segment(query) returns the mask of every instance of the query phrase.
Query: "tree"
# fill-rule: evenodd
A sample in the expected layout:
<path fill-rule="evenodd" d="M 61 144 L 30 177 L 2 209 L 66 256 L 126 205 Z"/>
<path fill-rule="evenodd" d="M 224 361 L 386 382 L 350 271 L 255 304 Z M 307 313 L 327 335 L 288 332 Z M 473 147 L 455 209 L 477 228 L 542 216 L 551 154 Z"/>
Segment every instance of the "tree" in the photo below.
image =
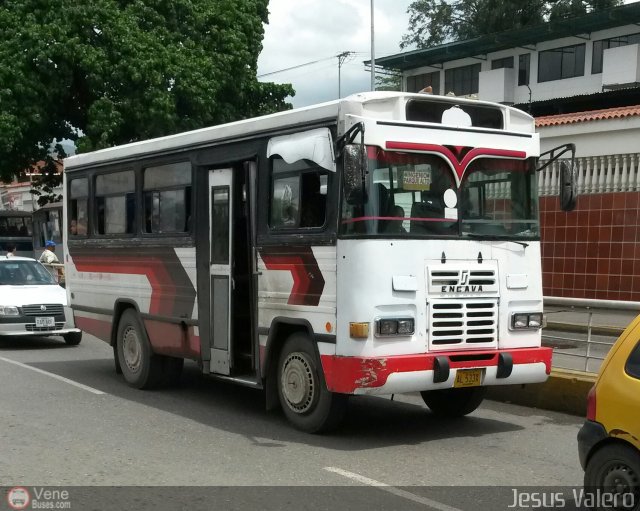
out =
<path fill-rule="evenodd" d="M 375 91 L 400 91 L 402 88 L 402 74 L 397 72 L 392 72 L 384 71 L 386 72 L 377 71 L 375 78 Z"/>
<path fill-rule="evenodd" d="M 72 0 L 5 0 L 0 6 L 0 57 L 4 64 L 0 69 L 0 178 L 5 180 L 42 160 L 50 170 L 55 156 L 66 156 L 61 146 L 56 147 L 57 155 L 50 152 L 51 140 L 77 139 L 79 151 L 88 151 L 291 108 L 285 99 L 294 93 L 292 86 L 257 82 L 257 61 L 268 16 L 268 0 L 94 0 L 87 2 Z M 58 179 L 53 172 L 44 181 Z"/>
<path fill-rule="evenodd" d="M 448 1 L 442 0 L 416 0 L 409 5 L 409 33 L 405 34 L 401 41 L 401 48 L 413 47 L 425 48 L 453 40 L 467 40 L 478 36 L 540 24 L 549 19 L 584 14 L 591 11 L 621 5 L 623 0 L 554 0 L 550 1 L 540 0 L 460 0 Z"/>

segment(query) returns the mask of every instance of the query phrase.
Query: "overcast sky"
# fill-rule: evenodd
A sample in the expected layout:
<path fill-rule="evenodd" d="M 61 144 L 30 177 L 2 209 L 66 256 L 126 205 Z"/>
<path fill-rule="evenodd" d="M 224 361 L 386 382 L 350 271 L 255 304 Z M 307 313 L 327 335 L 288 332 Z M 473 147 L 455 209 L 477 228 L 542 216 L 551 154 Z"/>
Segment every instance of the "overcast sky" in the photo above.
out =
<path fill-rule="evenodd" d="M 370 0 L 269 0 L 269 24 L 265 26 L 263 49 L 258 62 L 258 75 L 268 73 L 318 60 L 315 64 L 258 78 L 262 81 L 272 81 L 278 83 L 292 83 L 297 95 L 291 100 L 295 108 L 338 98 L 338 59 L 334 56 L 345 51 L 358 52 L 342 65 L 341 82 L 342 96 L 357 92 L 370 90 L 370 74 L 365 69 L 362 61 L 370 59 Z M 408 18 L 407 9 L 412 0 L 375 0 L 375 40 L 376 58 L 400 52 L 399 41 L 408 28 Z"/>

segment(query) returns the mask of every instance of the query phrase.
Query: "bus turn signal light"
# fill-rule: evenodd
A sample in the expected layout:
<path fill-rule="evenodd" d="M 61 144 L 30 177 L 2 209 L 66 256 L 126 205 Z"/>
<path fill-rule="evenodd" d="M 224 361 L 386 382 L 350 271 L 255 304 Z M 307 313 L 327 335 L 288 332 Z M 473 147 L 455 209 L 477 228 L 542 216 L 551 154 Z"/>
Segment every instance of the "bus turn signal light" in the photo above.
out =
<path fill-rule="evenodd" d="M 369 322 L 349 322 L 350 338 L 356 338 L 365 339 L 369 337 Z"/>

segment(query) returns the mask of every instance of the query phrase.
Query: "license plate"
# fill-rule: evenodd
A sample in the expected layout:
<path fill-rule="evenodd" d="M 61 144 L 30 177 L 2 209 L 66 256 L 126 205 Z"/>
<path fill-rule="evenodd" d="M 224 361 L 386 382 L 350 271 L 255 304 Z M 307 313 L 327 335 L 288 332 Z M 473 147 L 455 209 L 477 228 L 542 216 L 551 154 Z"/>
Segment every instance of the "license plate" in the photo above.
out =
<path fill-rule="evenodd" d="M 55 326 L 55 318 L 53 317 L 39 317 L 35 318 L 35 323 L 36 327 L 51 327 Z"/>
<path fill-rule="evenodd" d="M 480 386 L 482 382 L 482 369 L 465 369 L 461 370 L 458 370 L 456 374 L 456 378 L 454 383 L 454 387 L 467 387 Z"/>

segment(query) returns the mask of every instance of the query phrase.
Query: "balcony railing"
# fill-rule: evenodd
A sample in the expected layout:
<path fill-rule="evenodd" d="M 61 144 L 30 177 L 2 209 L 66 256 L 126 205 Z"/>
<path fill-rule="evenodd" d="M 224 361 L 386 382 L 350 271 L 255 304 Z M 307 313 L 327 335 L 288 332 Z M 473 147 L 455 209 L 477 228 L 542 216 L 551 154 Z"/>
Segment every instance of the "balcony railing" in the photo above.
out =
<path fill-rule="evenodd" d="M 640 153 L 582 157 L 576 158 L 575 162 L 578 193 L 583 194 L 640 191 Z M 559 195 L 560 160 L 541 171 L 538 177 L 539 195 L 544 196 Z"/>

